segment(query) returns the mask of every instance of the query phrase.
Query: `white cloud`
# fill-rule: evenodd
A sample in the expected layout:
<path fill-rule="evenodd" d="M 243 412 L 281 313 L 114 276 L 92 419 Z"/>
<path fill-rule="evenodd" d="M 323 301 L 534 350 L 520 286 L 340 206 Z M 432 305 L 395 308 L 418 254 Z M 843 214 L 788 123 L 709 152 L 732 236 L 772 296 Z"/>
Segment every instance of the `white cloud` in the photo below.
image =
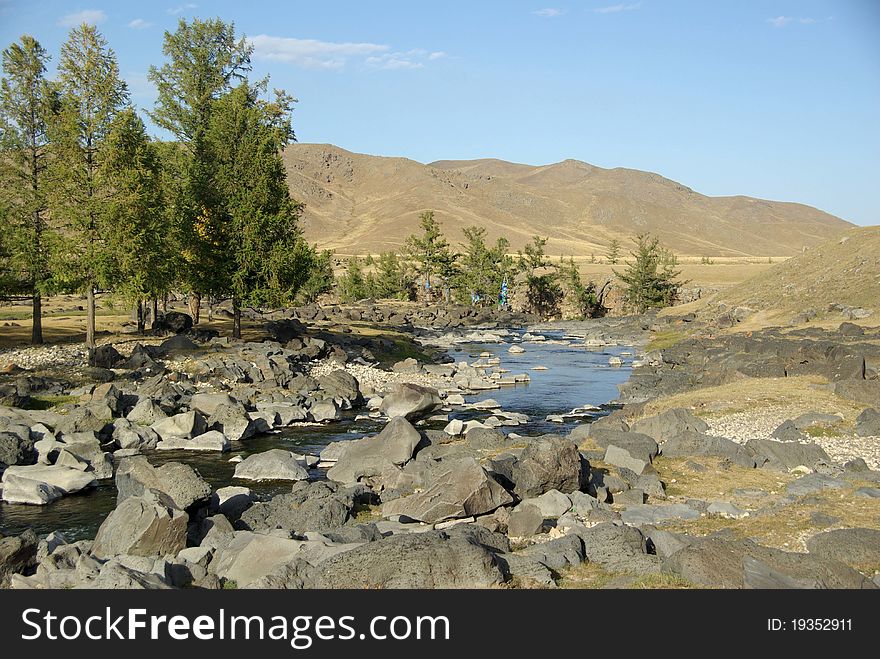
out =
<path fill-rule="evenodd" d="M 640 8 L 642 3 L 637 1 L 636 3 L 611 5 L 594 9 L 593 12 L 600 14 L 609 14 L 636 10 Z"/>
<path fill-rule="evenodd" d="M 424 68 L 424 63 L 420 60 L 425 58 L 426 54 L 424 50 L 417 49 L 405 52 L 400 52 L 384 53 L 380 55 L 368 57 L 364 62 L 369 67 L 392 70 L 408 70 Z"/>
<path fill-rule="evenodd" d="M 190 10 L 197 9 L 198 5 L 191 3 L 188 3 L 172 8 L 167 9 L 167 13 L 170 15 L 176 15 L 184 12 Z"/>
<path fill-rule="evenodd" d="M 128 23 L 127 26 L 132 29 L 146 29 L 153 26 L 153 23 L 152 23 L 140 18 L 136 18 Z"/>
<path fill-rule="evenodd" d="M 86 9 L 70 13 L 63 16 L 59 21 L 59 25 L 70 28 L 76 27 L 84 23 L 95 25 L 102 23 L 107 19 L 107 15 L 103 10 L 93 9 Z"/>
<path fill-rule="evenodd" d="M 797 18 L 786 16 L 777 16 L 779 17 L 769 18 L 765 20 L 775 28 L 782 28 L 793 22 L 796 22 L 802 24 L 814 24 L 819 22 L 818 20 L 810 17 L 805 17 Z"/>
<path fill-rule="evenodd" d="M 351 57 L 373 56 L 387 52 L 391 49 L 386 45 L 367 43 L 327 42 L 318 40 L 277 37 L 266 35 L 258 35 L 249 39 L 254 47 L 254 56 L 259 59 L 290 63 L 305 68 L 342 69 Z"/>
<path fill-rule="evenodd" d="M 428 59 L 432 61 L 446 57 L 447 55 L 445 52 L 441 51 L 434 51 L 436 52 L 432 52 L 428 55 Z"/>
<path fill-rule="evenodd" d="M 557 17 L 565 13 L 564 11 L 559 9 L 553 8 L 544 8 L 531 12 L 535 15 L 546 18 L 550 18 Z"/>

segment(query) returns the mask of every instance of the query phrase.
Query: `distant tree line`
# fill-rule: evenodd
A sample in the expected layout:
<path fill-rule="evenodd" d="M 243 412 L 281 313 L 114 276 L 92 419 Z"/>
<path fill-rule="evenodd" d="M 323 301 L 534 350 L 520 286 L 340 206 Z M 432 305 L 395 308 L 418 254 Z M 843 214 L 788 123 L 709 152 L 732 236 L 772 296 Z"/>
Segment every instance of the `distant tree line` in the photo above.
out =
<path fill-rule="evenodd" d="M 290 198 L 280 152 L 294 137 L 290 118 L 295 99 L 280 91 L 268 95 L 268 79 L 250 81 L 252 46 L 235 35 L 234 26 L 218 20 L 193 20 L 164 35 L 165 62 L 148 73 L 158 90 L 158 100 L 149 115 L 155 124 L 171 133 L 176 140 L 164 143 L 151 140 L 131 101 L 113 50 L 93 25 L 74 27 L 59 52 L 57 80 L 47 79 L 46 66 L 50 56 L 34 37 L 26 34 L 3 51 L 0 102 L 0 296 L 32 299 L 32 343 L 42 343 L 42 297 L 51 293 L 82 293 L 87 299 L 86 345 L 95 347 L 95 296 L 101 292 L 137 307 L 142 328 L 144 303 L 152 302 L 153 309 L 173 291 L 188 292 L 196 323 L 202 297 L 232 300 L 234 335 L 239 336 L 242 306 L 279 306 L 315 296 L 333 284 L 330 257 L 305 243 L 298 225 L 302 205 Z"/>

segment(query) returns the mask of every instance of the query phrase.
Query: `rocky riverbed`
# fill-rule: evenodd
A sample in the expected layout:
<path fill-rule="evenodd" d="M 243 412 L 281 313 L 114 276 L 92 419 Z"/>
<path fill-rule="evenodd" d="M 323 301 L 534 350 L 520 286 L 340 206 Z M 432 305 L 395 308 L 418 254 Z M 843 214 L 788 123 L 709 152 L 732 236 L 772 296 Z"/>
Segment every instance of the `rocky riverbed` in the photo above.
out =
<path fill-rule="evenodd" d="M 99 347 L 95 366 L 85 367 L 77 347 L 21 350 L 1 354 L 0 461 L 2 476 L 0 585 L 16 588 L 218 588 L 583 586 L 876 587 L 880 560 L 878 442 L 876 331 L 854 339 L 840 332 L 808 337 L 776 333 L 720 340 L 702 336 L 643 354 L 641 346 L 664 329 L 652 318 L 618 319 L 519 329 L 455 312 L 406 317 L 366 316 L 362 310 L 306 311 L 275 316 L 263 341 L 235 342 L 200 332 Z M 775 377 L 815 388 L 819 410 L 792 396 L 776 407 L 732 389 L 728 406 L 714 388 L 770 383 Z M 384 365 L 377 355 L 401 349 L 374 333 L 359 334 L 335 327 L 346 314 L 351 322 L 393 322 L 413 337 L 409 356 Z M 20 532 L 27 518 L 58 519 L 58 524 Z M 89 501 L 95 526 L 86 523 L 76 501 Z M 609 404 L 619 384 L 621 406 Z"/>

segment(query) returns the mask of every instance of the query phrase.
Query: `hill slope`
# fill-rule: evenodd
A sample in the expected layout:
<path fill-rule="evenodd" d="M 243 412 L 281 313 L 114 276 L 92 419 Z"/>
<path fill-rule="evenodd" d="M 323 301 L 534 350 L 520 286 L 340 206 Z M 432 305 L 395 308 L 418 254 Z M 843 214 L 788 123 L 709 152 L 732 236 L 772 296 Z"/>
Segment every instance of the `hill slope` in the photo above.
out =
<path fill-rule="evenodd" d="M 827 312 L 829 304 L 837 304 L 872 309 L 875 314 L 880 310 L 880 226 L 851 229 L 838 238 L 814 247 L 771 268 L 761 274 L 717 294 L 712 303 L 722 302 L 731 306 L 743 306 L 765 313 L 770 317 L 813 309 L 821 316 Z"/>
<path fill-rule="evenodd" d="M 831 238 L 852 225 L 827 213 L 800 204 L 766 201 L 743 196 L 710 198 L 657 174 L 627 169 L 604 169 L 571 159 L 547 166 L 531 166 L 490 159 L 469 161 L 440 161 L 427 165 L 403 158 L 386 158 L 352 153 L 331 145 L 295 144 L 285 149 L 284 158 L 291 194 L 307 204 L 303 222 L 307 239 L 343 253 L 363 254 L 401 248 L 406 236 L 416 231 L 418 214 L 432 208 L 452 240 L 460 240 L 462 227 L 474 224 L 486 226 L 491 240 L 504 234 L 516 250 L 538 233 L 550 237 L 549 254 L 601 255 L 614 237 L 626 241 L 639 232 L 652 232 L 679 254 L 717 256 L 787 256 Z"/>

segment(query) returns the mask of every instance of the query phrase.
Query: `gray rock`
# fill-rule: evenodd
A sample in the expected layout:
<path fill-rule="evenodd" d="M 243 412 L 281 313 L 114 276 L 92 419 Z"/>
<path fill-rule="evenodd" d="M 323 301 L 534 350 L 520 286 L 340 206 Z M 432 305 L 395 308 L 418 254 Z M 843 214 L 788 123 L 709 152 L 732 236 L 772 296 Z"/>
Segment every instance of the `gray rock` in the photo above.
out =
<path fill-rule="evenodd" d="M 629 425 L 631 431 L 645 434 L 653 438 L 658 442 L 664 442 L 685 432 L 705 433 L 708 429 L 708 425 L 701 419 L 697 417 L 689 410 L 681 408 L 674 408 L 655 416 L 640 419 Z"/>
<path fill-rule="evenodd" d="M 648 557 L 646 539 L 638 529 L 605 522 L 588 528 L 576 528 L 573 532 L 583 541 L 585 560 L 601 565 L 609 570 L 639 573 L 652 573 L 657 571 L 656 557 Z"/>
<path fill-rule="evenodd" d="M 465 434 L 465 440 L 468 446 L 474 449 L 494 449 L 502 447 L 509 442 L 503 433 L 493 428 L 488 428 L 474 427 L 467 430 Z"/>
<path fill-rule="evenodd" d="M 488 588 L 500 585 L 506 579 L 492 552 L 472 537 L 451 533 L 450 530 L 391 536 L 380 541 L 368 543 L 324 561 L 316 585 L 322 588 Z"/>
<path fill-rule="evenodd" d="M 149 427 L 162 439 L 174 437 L 187 439 L 205 432 L 207 428 L 205 418 L 197 411 L 184 412 L 155 422 Z"/>
<path fill-rule="evenodd" d="M 21 574 L 37 565 L 38 540 L 33 530 L 29 529 L 18 536 L 0 537 L 0 588 L 8 588 L 13 574 Z"/>
<path fill-rule="evenodd" d="M 468 517 L 486 514 L 513 501 L 509 493 L 488 474 L 473 458 L 466 457 L 449 461 L 443 461 L 432 467 L 428 473 L 426 486 L 423 491 L 388 502 L 383 505 L 383 516 L 402 515 L 428 523 L 434 523 L 448 519 Z"/>
<path fill-rule="evenodd" d="M 134 424 L 145 426 L 149 426 L 163 419 L 167 418 L 167 415 L 157 403 L 150 398 L 144 397 L 139 400 L 125 418 Z"/>
<path fill-rule="evenodd" d="M 791 553 L 761 546 L 750 540 L 731 540 L 715 536 L 704 538 L 694 538 L 690 544 L 666 559 L 663 564 L 663 572 L 674 574 L 695 585 L 717 588 L 743 588 L 745 579 L 744 560 L 749 557 L 764 564 L 776 575 L 780 574 L 800 582 L 810 583 L 822 588 L 867 588 L 869 583 L 865 577 L 842 563 L 826 560 L 810 554 Z"/>
<path fill-rule="evenodd" d="M 551 490 L 539 496 L 524 500 L 522 504 L 531 504 L 536 506 L 541 512 L 544 518 L 558 518 L 567 512 L 572 508 L 572 499 L 567 495 L 555 490 Z"/>
<path fill-rule="evenodd" d="M 211 430 L 190 439 L 171 437 L 163 440 L 156 445 L 156 450 L 177 450 L 200 451 L 225 452 L 230 450 L 230 443 L 227 437 L 221 431 Z"/>
<path fill-rule="evenodd" d="M 672 520 L 690 520 L 700 518 L 700 512 L 685 504 L 677 503 L 665 505 L 653 505 L 647 504 L 631 507 L 621 513 L 622 520 L 627 524 L 638 526 L 649 524 L 653 525 Z"/>
<path fill-rule="evenodd" d="M 571 534 L 545 542 L 532 545 L 515 553 L 521 556 L 529 558 L 544 565 L 553 570 L 557 571 L 570 566 L 578 565 L 585 561 L 585 555 L 583 542 L 576 534 Z"/>
<path fill-rule="evenodd" d="M 869 528 L 850 528 L 828 531 L 815 535 L 807 540 L 806 545 L 809 552 L 822 558 L 841 562 L 856 568 L 873 569 L 880 564 L 880 530 Z"/>
<path fill-rule="evenodd" d="M 312 421 L 316 422 L 333 421 L 341 419 L 339 407 L 333 399 L 327 399 L 314 402 L 309 409 L 309 415 Z"/>
<path fill-rule="evenodd" d="M 880 488 L 866 487 L 861 487 L 855 491 L 853 496 L 859 498 L 880 498 Z"/>
<path fill-rule="evenodd" d="M 2 482 L 2 500 L 8 503 L 19 503 L 37 505 L 45 505 L 65 495 L 74 493 L 97 484 L 94 473 L 64 466 L 50 465 L 20 465 L 8 467 L 3 473 Z"/>
<path fill-rule="evenodd" d="M 101 566 L 100 571 L 95 578 L 77 586 L 77 588 L 123 590 L 159 590 L 172 588 L 165 579 L 154 573 L 148 573 L 132 569 L 123 565 L 115 560 L 110 560 Z"/>
<path fill-rule="evenodd" d="M 552 489 L 565 493 L 576 492 L 586 485 L 589 466 L 582 459 L 574 443 L 569 439 L 552 435 L 548 435 L 532 440 L 516 459 L 507 461 L 495 460 L 491 461 L 492 470 L 504 477 L 514 485 L 513 490 L 519 498 L 536 497 Z"/>
<path fill-rule="evenodd" d="M 749 515 L 748 511 L 742 509 L 731 502 L 721 501 L 717 501 L 711 503 L 708 507 L 706 512 L 711 515 L 716 515 L 724 518 L 735 519 L 740 519 Z"/>
<path fill-rule="evenodd" d="M 880 412 L 872 408 L 867 408 L 860 413 L 856 420 L 856 434 L 863 437 L 876 437 L 880 436 Z"/>
<path fill-rule="evenodd" d="M 361 480 L 379 476 L 390 468 L 404 464 L 412 459 L 415 449 L 421 441 L 421 435 L 404 417 L 394 417 L 378 435 L 348 442 L 336 463 L 327 473 L 328 478 L 341 483 L 355 483 Z"/>
<path fill-rule="evenodd" d="M 292 492 L 275 496 L 269 501 L 256 503 L 241 515 L 241 522 L 244 527 L 253 531 L 269 531 L 273 529 L 283 529 L 301 535 L 307 531 L 324 532 L 339 528 L 349 520 L 354 506 L 360 495 L 361 490 L 354 488 L 341 488 L 332 483 L 322 482 L 307 483 L 301 482 L 295 485 Z"/>
<path fill-rule="evenodd" d="M 735 464 L 750 468 L 755 467 L 755 459 L 743 446 L 726 438 L 703 434 L 691 431 L 686 431 L 667 440 L 662 447 L 662 454 L 667 457 L 678 457 L 709 456 L 726 458 Z"/>
<path fill-rule="evenodd" d="M 268 431 L 270 427 L 264 418 L 252 418 L 242 407 L 219 404 L 207 421 L 207 428 L 221 432 L 231 441 L 242 441 Z M 197 435 L 202 433 L 194 433 Z"/>
<path fill-rule="evenodd" d="M 396 386 L 392 393 L 385 397 L 380 408 L 383 413 L 390 418 L 401 416 L 411 420 L 421 418 L 428 415 L 443 405 L 437 389 L 406 383 L 401 383 Z"/>
<path fill-rule="evenodd" d="M 802 477 L 790 483 L 786 487 L 786 491 L 789 495 L 796 496 L 803 496 L 817 492 L 826 489 L 840 489 L 848 487 L 847 482 L 841 479 L 835 478 L 824 474 L 814 473 Z"/>
<path fill-rule="evenodd" d="M 228 487 L 219 488 L 212 494 L 209 503 L 211 512 L 219 512 L 229 519 L 237 520 L 243 512 L 253 505 L 253 499 L 249 488 L 237 486 L 226 486 Z"/>
<path fill-rule="evenodd" d="M 757 462 L 765 467 L 781 470 L 789 470 L 799 466 L 805 466 L 814 470 L 819 467 L 832 465 L 834 463 L 820 446 L 810 443 L 787 442 L 759 439 L 751 439 L 746 444 L 746 449 L 755 456 Z"/>
<path fill-rule="evenodd" d="M 634 456 L 630 450 L 620 447 L 615 444 L 610 444 L 606 450 L 604 458 L 605 463 L 628 469 L 632 471 L 636 474 L 640 475 L 650 468 L 652 462 L 644 460 L 639 457 Z"/>
<path fill-rule="evenodd" d="M 530 537 L 541 532 L 544 524 L 544 516 L 538 508 L 531 504 L 525 503 L 519 505 L 511 512 L 507 523 L 508 535 L 512 537 Z"/>
<path fill-rule="evenodd" d="M 289 451 L 281 449 L 272 449 L 261 453 L 252 455 L 236 465 L 233 478 L 245 479 L 255 481 L 278 480 L 286 480 L 295 481 L 308 480 L 309 476 L 300 456 Z"/>
<path fill-rule="evenodd" d="M 148 427 L 136 424 L 127 418 L 119 418 L 114 421 L 112 437 L 117 446 L 121 449 L 128 449 L 147 450 L 155 448 L 159 441 L 159 436 L 155 431 Z"/>
<path fill-rule="evenodd" d="M 202 413 L 206 417 L 211 417 L 221 405 L 233 408 L 239 408 L 244 411 L 243 406 L 234 398 L 226 393 L 197 393 L 192 396 L 189 405 L 191 409 Z"/>
<path fill-rule="evenodd" d="M 139 556 L 154 556 L 175 555 L 186 546 L 188 515 L 176 507 L 171 499 L 161 493 L 146 492 L 143 496 L 126 498 L 105 519 L 98 530 L 91 551 L 92 555 L 98 558 L 108 558 L 124 554 Z"/>
<path fill-rule="evenodd" d="M 348 400 L 353 403 L 359 402 L 362 398 L 360 392 L 358 380 L 352 375 L 344 369 L 339 369 L 326 375 L 318 377 L 317 380 L 321 390 L 325 392 L 330 398 L 343 398 Z"/>
<path fill-rule="evenodd" d="M 750 556 L 743 556 L 743 589 L 814 589 L 819 587 L 817 582 L 813 579 L 796 579 L 781 572 Z"/>
<path fill-rule="evenodd" d="M 237 531 L 229 543 L 217 549 L 213 559 L 208 569 L 226 582 L 234 582 L 238 588 L 244 588 L 257 581 L 272 574 L 277 570 L 297 557 L 303 543 L 286 538 L 243 531 Z"/>
<path fill-rule="evenodd" d="M 269 590 L 281 589 L 288 590 L 309 588 L 315 581 L 319 570 L 304 560 L 298 558 L 283 564 L 268 574 L 244 586 L 248 589 Z"/>
<path fill-rule="evenodd" d="M 166 494 L 177 508 L 184 510 L 197 503 L 207 500 L 213 490 L 190 465 L 174 462 L 168 462 L 157 468 L 152 466 L 147 459 L 141 456 L 134 456 L 123 459 L 118 466 L 115 479 L 117 490 L 117 504 L 122 503 L 126 498 L 142 496 L 147 490 L 155 490 Z"/>

